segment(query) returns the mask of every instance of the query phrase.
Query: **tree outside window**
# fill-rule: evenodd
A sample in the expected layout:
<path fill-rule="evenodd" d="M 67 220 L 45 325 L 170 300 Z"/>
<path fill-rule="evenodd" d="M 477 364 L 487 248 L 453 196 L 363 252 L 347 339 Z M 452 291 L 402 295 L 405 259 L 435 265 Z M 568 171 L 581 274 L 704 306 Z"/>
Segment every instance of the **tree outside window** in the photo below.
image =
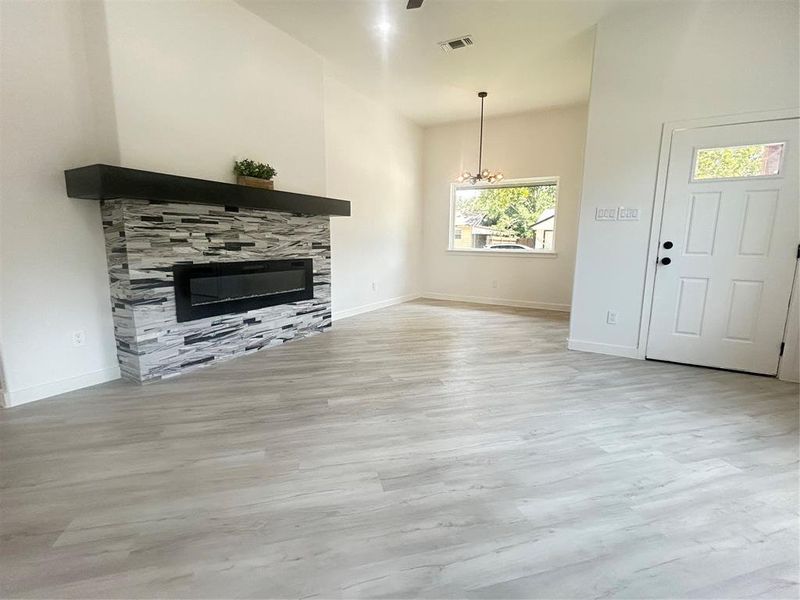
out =
<path fill-rule="evenodd" d="M 455 192 L 454 227 L 451 237 L 453 249 L 504 250 L 532 251 L 537 250 L 552 251 L 557 199 L 557 186 L 555 182 L 544 184 L 481 188 L 457 188 Z"/>

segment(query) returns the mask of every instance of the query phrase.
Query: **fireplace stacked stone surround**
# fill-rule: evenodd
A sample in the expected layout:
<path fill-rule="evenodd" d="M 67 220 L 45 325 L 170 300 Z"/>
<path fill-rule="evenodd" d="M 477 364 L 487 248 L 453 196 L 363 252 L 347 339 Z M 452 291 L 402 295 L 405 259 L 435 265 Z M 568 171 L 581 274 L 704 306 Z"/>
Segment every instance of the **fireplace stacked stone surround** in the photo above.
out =
<path fill-rule="evenodd" d="M 331 325 L 330 217 L 326 215 L 301 215 L 256 209 L 143 200 L 120 199 L 103 201 L 102 207 L 115 334 L 119 362 L 123 377 L 140 383 L 171 376 L 320 332 Z M 263 308 L 240 314 L 223 315 L 179 323 L 176 318 L 172 268 L 174 264 L 279 259 L 312 258 L 314 271 L 314 299 Z"/>

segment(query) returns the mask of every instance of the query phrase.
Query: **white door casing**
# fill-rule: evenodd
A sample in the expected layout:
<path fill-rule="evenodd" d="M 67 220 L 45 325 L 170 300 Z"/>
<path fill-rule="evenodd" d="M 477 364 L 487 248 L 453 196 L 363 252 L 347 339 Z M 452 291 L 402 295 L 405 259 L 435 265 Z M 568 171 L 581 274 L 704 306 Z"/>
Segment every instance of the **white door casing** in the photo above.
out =
<path fill-rule="evenodd" d="M 670 258 L 670 265 L 659 264 L 656 273 L 646 354 L 648 358 L 774 375 L 777 371 L 780 347 L 784 332 L 800 234 L 798 224 L 798 119 L 776 120 L 678 130 L 673 133 L 665 189 L 665 196 L 659 240 L 659 259 Z M 696 149 L 727 147 L 784 141 L 782 166 L 779 175 L 736 179 L 691 181 Z M 669 251 L 662 246 L 668 240 L 674 244 Z"/>
<path fill-rule="evenodd" d="M 795 272 L 794 283 L 785 333 L 784 337 L 785 349 L 781 357 L 778 372 L 778 378 L 785 381 L 800 383 L 800 276 L 797 270 Z"/>

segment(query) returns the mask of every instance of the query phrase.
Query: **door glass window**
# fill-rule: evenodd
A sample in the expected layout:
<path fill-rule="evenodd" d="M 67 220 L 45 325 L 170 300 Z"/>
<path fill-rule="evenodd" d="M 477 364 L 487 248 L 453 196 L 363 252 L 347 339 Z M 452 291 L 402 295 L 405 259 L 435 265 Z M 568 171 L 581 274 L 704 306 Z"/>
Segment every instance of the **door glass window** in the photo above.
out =
<path fill-rule="evenodd" d="M 695 154 L 695 161 L 692 176 L 692 181 L 699 181 L 725 179 L 736 179 L 779 175 L 780 171 L 785 143 L 773 143 L 698 149 Z"/>

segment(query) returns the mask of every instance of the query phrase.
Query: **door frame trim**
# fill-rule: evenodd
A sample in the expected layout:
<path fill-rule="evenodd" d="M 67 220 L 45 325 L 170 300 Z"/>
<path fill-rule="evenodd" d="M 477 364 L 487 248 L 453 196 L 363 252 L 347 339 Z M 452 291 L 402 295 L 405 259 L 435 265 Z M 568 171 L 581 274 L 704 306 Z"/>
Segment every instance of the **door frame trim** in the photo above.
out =
<path fill-rule="evenodd" d="M 646 359 L 655 283 L 656 267 L 656 259 L 658 255 L 660 234 L 666 195 L 666 185 L 673 135 L 678 131 L 711 127 L 800 118 L 800 107 L 786 109 L 743 113 L 695 119 L 664 122 L 662 128 L 656 179 L 651 216 L 651 223 L 649 236 L 645 277 L 640 318 L 640 326 L 637 344 L 637 358 Z"/>

